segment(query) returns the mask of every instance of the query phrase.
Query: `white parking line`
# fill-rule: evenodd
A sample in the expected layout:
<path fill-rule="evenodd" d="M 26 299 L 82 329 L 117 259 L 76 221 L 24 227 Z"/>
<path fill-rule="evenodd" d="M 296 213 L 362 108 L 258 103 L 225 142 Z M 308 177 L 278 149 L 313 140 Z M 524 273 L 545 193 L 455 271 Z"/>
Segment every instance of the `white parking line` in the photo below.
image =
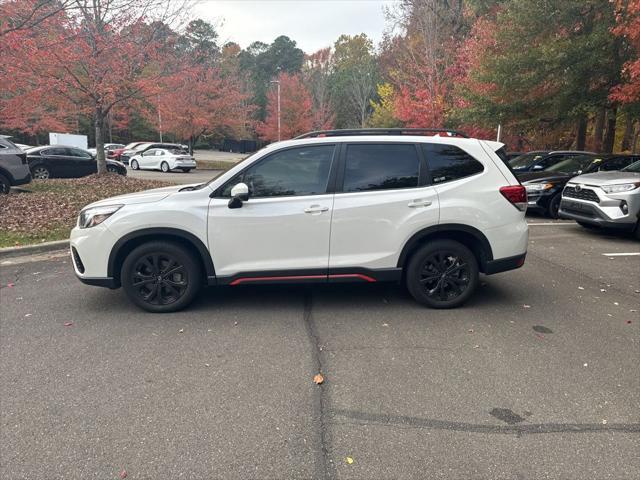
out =
<path fill-rule="evenodd" d="M 629 253 L 604 253 L 601 255 L 605 256 L 609 256 L 613 257 L 620 256 L 640 256 L 640 252 L 631 252 Z"/>

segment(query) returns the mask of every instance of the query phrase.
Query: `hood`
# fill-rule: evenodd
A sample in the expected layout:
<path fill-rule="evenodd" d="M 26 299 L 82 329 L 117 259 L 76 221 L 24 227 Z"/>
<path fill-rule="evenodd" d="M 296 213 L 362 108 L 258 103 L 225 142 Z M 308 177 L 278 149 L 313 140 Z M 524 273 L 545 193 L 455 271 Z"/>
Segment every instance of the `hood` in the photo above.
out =
<path fill-rule="evenodd" d="M 555 182 L 564 182 L 568 181 L 571 177 L 571 175 L 565 173 L 559 172 L 548 172 L 543 171 L 539 172 L 527 172 L 517 173 L 518 180 L 522 183 L 532 183 Z"/>
<path fill-rule="evenodd" d="M 129 205 L 156 202 L 162 200 L 168 196 L 188 186 L 189 185 L 177 185 L 148 190 L 112 197 L 98 201 L 86 206 L 85 208 L 118 204 Z"/>
<path fill-rule="evenodd" d="M 607 172 L 600 172 L 582 175 L 579 176 L 572 179 L 572 183 L 576 183 L 599 186 L 601 185 L 631 183 L 640 182 L 640 173 L 633 172 L 613 171 Z"/>

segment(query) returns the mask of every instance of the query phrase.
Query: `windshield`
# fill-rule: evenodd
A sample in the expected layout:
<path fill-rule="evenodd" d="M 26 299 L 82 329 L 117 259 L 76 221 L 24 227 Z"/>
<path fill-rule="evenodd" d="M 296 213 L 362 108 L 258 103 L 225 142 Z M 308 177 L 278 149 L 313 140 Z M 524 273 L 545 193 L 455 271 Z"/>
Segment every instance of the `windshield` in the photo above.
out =
<path fill-rule="evenodd" d="M 595 159 L 591 156 L 586 155 L 582 156 L 579 156 L 568 158 L 545 169 L 545 171 L 557 172 L 566 173 L 571 173 L 587 169 L 587 168 Z"/>
<path fill-rule="evenodd" d="M 636 173 L 640 173 L 640 160 L 639 160 L 624 168 L 620 171 Z"/>
<path fill-rule="evenodd" d="M 138 145 L 140 145 L 140 143 L 138 142 L 135 142 L 128 144 L 123 148 L 127 150 L 132 149 Z"/>
<path fill-rule="evenodd" d="M 531 152 L 519 156 L 512 159 L 509 162 L 512 168 L 523 168 L 533 164 L 543 157 L 547 153 L 543 152 Z"/>

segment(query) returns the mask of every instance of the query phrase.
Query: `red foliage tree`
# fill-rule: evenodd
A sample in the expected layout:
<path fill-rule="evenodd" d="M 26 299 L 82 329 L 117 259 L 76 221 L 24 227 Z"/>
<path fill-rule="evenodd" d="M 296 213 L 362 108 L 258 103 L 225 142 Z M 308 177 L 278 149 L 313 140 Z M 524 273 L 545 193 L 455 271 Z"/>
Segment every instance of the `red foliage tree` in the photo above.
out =
<path fill-rule="evenodd" d="M 299 75 L 290 75 L 282 72 L 278 78 L 280 85 L 281 92 L 280 110 L 281 128 L 280 139 L 289 139 L 313 129 L 313 104 L 311 96 Z M 260 138 L 271 141 L 278 141 L 278 97 L 276 88 L 272 88 L 268 94 L 267 117 L 265 122 L 261 122 L 255 127 Z"/>
<path fill-rule="evenodd" d="M 626 39 L 635 54 L 632 59 L 625 63 L 623 67 L 622 74 L 623 82 L 612 89 L 611 99 L 623 103 L 632 103 L 640 101 L 640 0 L 617 0 L 616 5 L 616 18 L 617 26 L 613 29 L 613 33 L 618 36 Z"/>

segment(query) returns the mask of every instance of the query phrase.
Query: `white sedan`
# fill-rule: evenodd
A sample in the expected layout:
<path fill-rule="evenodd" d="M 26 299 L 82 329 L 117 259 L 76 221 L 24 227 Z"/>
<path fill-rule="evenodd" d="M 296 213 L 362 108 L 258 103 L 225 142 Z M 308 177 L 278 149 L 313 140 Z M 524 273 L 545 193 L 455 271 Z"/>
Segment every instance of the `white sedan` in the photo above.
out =
<path fill-rule="evenodd" d="M 178 169 L 186 173 L 196 168 L 196 162 L 194 158 L 184 151 L 177 149 L 172 149 L 154 148 L 137 154 L 130 159 L 130 165 L 133 170 L 144 169 L 149 169 L 160 170 L 166 173 Z"/>

